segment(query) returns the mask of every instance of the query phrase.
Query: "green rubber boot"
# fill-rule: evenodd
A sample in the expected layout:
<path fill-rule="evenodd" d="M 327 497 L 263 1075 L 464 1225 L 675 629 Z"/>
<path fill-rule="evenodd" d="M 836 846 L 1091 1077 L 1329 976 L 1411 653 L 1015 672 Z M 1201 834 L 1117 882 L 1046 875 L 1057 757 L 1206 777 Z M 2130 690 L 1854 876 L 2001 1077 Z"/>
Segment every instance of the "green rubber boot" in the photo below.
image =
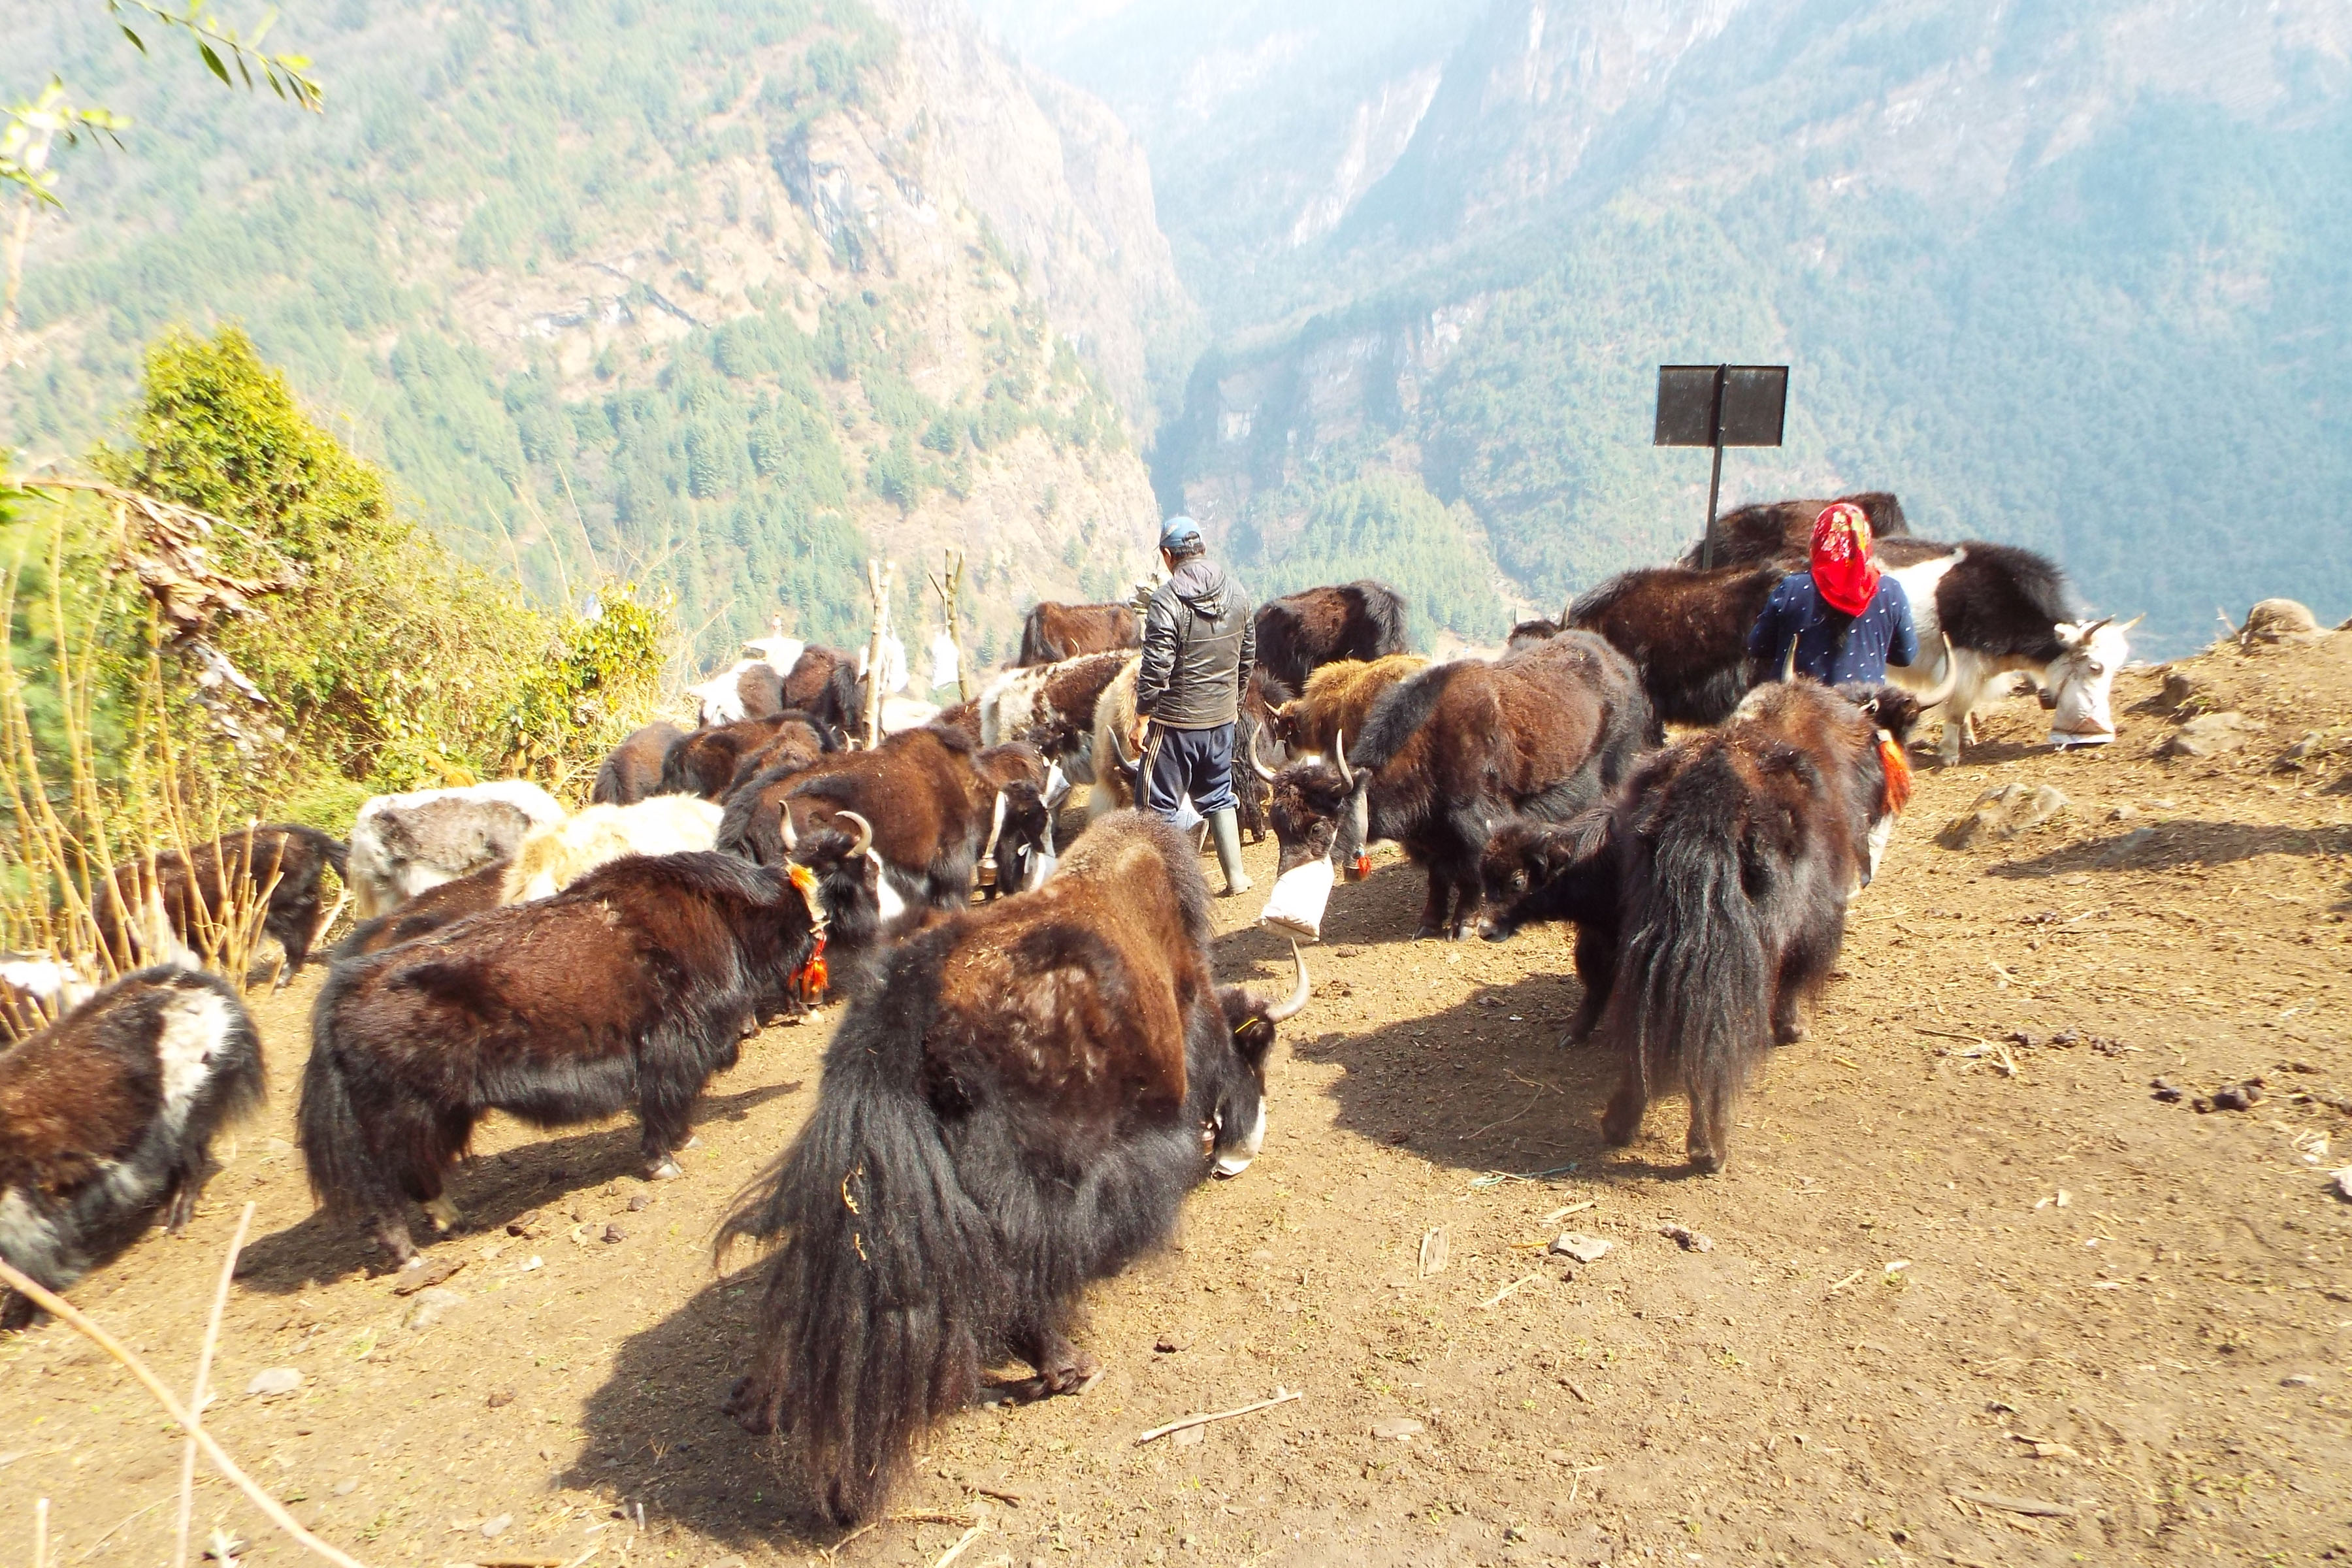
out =
<path fill-rule="evenodd" d="M 1249 891 L 1254 884 L 1244 869 L 1236 810 L 1229 807 L 1211 814 L 1208 820 L 1218 859 L 1227 885 L 1219 896 L 1230 897 Z"/>

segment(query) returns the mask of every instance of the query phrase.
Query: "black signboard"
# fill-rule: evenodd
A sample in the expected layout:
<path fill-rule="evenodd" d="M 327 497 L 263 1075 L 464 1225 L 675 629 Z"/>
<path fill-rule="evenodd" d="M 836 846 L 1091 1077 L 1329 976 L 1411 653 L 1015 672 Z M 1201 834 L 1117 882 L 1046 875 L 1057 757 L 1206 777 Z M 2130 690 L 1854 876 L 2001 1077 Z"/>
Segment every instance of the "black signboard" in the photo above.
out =
<path fill-rule="evenodd" d="M 1783 443 L 1789 369 L 1786 365 L 1661 365 L 1659 374 L 1654 446 L 1712 447 L 1714 454 L 1701 566 L 1711 569 L 1713 533 L 1720 485 L 1722 453 L 1727 447 L 1778 447 Z"/>

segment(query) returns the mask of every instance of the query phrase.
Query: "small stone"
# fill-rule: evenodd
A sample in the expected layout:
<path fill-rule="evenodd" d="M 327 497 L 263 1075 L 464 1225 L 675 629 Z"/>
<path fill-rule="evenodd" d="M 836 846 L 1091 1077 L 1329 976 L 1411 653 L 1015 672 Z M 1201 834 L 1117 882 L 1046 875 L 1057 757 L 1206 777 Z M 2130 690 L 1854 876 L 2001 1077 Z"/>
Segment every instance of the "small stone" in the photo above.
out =
<path fill-rule="evenodd" d="M 1613 1243 L 1608 1239 L 1574 1231 L 1560 1234 L 1549 1245 L 1548 1252 L 1557 1256 L 1564 1256 L 1581 1263 L 1590 1264 L 1597 1262 L 1612 1248 Z"/>
<path fill-rule="evenodd" d="M 1157 1339 L 1154 1348 L 1156 1352 L 1162 1354 L 1175 1354 L 1188 1349 L 1191 1342 L 1189 1337 L 1174 1334 L 1163 1334 Z"/>
<path fill-rule="evenodd" d="M 540 1215 L 535 1211 L 528 1211 L 509 1220 L 503 1228 L 510 1237 L 530 1238 L 542 1233 L 543 1227 Z"/>
<path fill-rule="evenodd" d="M 284 1367 L 266 1370 L 256 1374 L 248 1383 L 246 1392 L 250 1396 L 271 1398 L 292 1393 L 301 1385 L 303 1376 L 296 1368 Z"/>
<path fill-rule="evenodd" d="M 2164 1103 L 2178 1103 L 2186 1097 L 2184 1089 L 2171 1084 L 2164 1077 L 2151 1079 L 2150 1085 L 2153 1098 Z"/>
<path fill-rule="evenodd" d="M 1715 1244 L 1710 1237 L 1680 1225 L 1671 1224 L 1661 1227 L 1659 1234 L 1676 1242 L 1685 1251 L 1702 1252 L 1711 1251 Z"/>
<path fill-rule="evenodd" d="M 1205 1427 L 1199 1426 L 1184 1428 L 1172 1435 L 1171 1441 L 1175 1447 L 1189 1447 L 1200 1444 L 1205 1436 Z"/>
<path fill-rule="evenodd" d="M 2114 806 L 2107 815 L 2107 821 L 2116 823 L 2125 823 L 2137 821 L 2141 815 L 2137 807 L 2126 804 Z"/>
<path fill-rule="evenodd" d="M 331 1489 L 333 1495 L 340 1497 L 347 1497 L 356 1490 L 359 1481 L 354 1478 L 336 1482 Z"/>
<path fill-rule="evenodd" d="M 1375 1438 L 1407 1442 L 1425 1430 L 1423 1424 L 1416 1419 L 1402 1416 L 1391 1416 L 1380 1419 L 1373 1424 L 1372 1432 Z"/>
<path fill-rule="evenodd" d="M 423 1291 L 416 1298 L 404 1321 L 404 1326 L 413 1331 L 421 1331 L 433 1325 L 467 1300 L 463 1293 L 443 1288 L 433 1288 Z"/>
<path fill-rule="evenodd" d="M 2305 1373 L 2294 1373 L 2281 1378 L 2281 1385 L 2286 1387 L 2302 1387 L 2313 1385 L 2316 1380 L 2313 1375 Z"/>
<path fill-rule="evenodd" d="M 1524 1542 L 1529 1539 L 1529 1532 L 1525 1526 L 1514 1524 L 1505 1531 L 1505 1540 L 1509 1542 Z"/>
<path fill-rule="evenodd" d="M 651 1207 L 651 1199 L 645 1194 L 638 1194 L 631 1196 L 626 1206 L 629 1213 L 641 1213 Z"/>
<path fill-rule="evenodd" d="M 2068 797 L 2053 786 L 2011 783 L 1983 792 L 1967 813 L 1952 821 L 1937 835 L 1937 843 L 1949 849 L 1969 849 L 1990 842 L 2009 840 L 2040 826 L 2067 808 Z"/>
<path fill-rule="evenodd" d="M 444 1283 L 466 1267 L 464 1258 L 445 1256 L 433 1260 L 420 1269 L 404 1269 L 393 1287 L 394 1293 L 398 1296 L 412 1296 Z"/>
<path fill-rule="evenodd" d="M 2194 1109 L 2202 1113 L 2217 1110 L 2240 1111 L 2249 1110 L 2263 1099 L 2264 1080 L 2258 1076 L 2237 1083 L 2222 1085 L 2208 1095 L 2198 1097 L 2193 1102 Z"/>
<path fill-rule="evenodd" d="M 513 1515 L 509 1513 L 499 1515 L 482 1521 L 479 1527 L 479 1532 L 485 1539 L 495 1539 L 507 1531 L 513 1522 Z"/>
<path fill-rule="evenodd" d="M 607 1244 L 616 1244 L 625 1239 L 625 1232 L 618 1223 L 608 1223 L 602 1234 L 602 1240 Z"/>
<path fill-rule="evenodd" d="M 2166 673 L 2159 700 L 2160 705 L 2168 709 L 2178 710 L 2187 706 L 2199 690 L 2199 683 L 2190 674 L 2178 669 L 2170 669 Z"/>
<path fill-rule="evenodd" d="M 2158 748 L 2157 755 L 2168 758 L 2202 758 L 2242 750 L 2250 733 L 2260 731 L 2261 727 L 2232 710 L 2190 717 Z"/>
<path fill-rule="evenodd" d="M 492 1392 L 487 1396 L 486 1404 L 488 1408 L 497 1409 L 512 1403 L 516 1397 L 516 1391 L 511 1388 L 503 1388 Z"/>

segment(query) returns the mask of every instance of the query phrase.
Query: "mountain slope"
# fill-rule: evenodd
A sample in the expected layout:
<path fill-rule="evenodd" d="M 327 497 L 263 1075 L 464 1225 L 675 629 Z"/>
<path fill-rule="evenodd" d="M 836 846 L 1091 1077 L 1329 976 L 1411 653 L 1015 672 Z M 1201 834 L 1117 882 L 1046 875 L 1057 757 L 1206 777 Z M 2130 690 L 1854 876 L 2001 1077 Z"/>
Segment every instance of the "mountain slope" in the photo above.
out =
<path fill-rule="evenodd" d="M 600 569 L 671 588 L 705 658 L 780 615 L 804 634 L 843 637 L 864 622 L 863 557 L 890 552 L 908 568 L 903 616 L 921 625 L 916 562 L 953 542 L 971 552 L 971 613 L 984 650 L 1007 643 L 1024 600 L 1114 589 L 1148 552 L 1152 503 L 1128 417 L 1143 407 L 1150 333 L 1181 328 L 1183 310 L 1139 153 L 1104 111 L 1065 88 L 1042 108 L 1034 79 L 991 54 L 969 20 L 932 0 L 880 14 L 847 0 L 717 0 L 483 11 L 413 1 L 290 9 L 280 33 L 317 58 L 330 113 L 311 121 L 139 67 L 95 6 L 63 11 L 14 0 L 0 8 L 19 61 L 52 62 L 142 121 L 131 155 L 71 164 L 69 221 L 43 223 L 25 289 L 30 342 L 0 383 L 0 421 L 37 461 L 79 449 L 121 403 L 141 342 L 167 321 L 234 318 L 393 470 L 437 531 L 548 594 L 574 594 Z"/>

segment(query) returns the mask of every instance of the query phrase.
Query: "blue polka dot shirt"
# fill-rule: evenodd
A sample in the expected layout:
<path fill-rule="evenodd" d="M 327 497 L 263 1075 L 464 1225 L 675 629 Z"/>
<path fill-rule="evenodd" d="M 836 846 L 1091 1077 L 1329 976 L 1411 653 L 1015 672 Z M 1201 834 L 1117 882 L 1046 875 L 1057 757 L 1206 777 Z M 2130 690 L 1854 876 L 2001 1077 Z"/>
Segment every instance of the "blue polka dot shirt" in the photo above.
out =
<path fill-rule="evenodd" d="M 1918 639 L 1906 590 L 1891 576 L 1884 576 L 1871 602 L 1853 621 L 1841 647 L 1838 639 L 1839 616 L 1822 600 L 1808 572 L 1784 577 L 1772 592 L 1749 635 L 1747 649 L 1759 663 L 1759 679 L 1776 679 L 1786 658 L 1791 638 L 1796 642 L 1796 671 L 1831 685 L 1884 683 L 1888 663 L 1909 667 L 1917 658 Z"/>

